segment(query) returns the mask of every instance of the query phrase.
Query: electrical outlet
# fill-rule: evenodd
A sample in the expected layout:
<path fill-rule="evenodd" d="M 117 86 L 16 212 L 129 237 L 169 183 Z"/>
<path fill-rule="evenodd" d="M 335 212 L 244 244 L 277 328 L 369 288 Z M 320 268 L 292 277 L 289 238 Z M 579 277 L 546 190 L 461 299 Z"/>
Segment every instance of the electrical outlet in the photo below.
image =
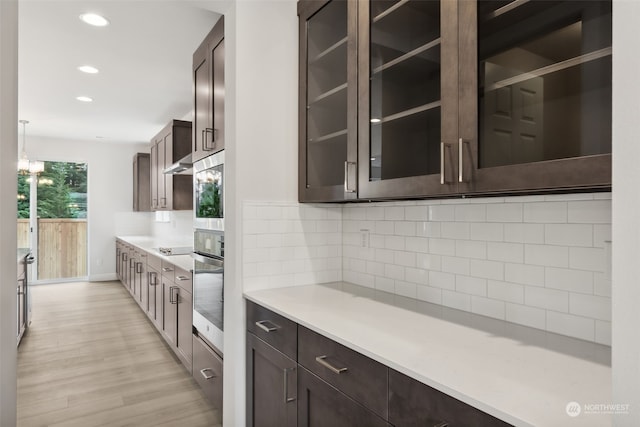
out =
<path fill-rule="evenodd" d="M 369 247 L 369 243 L 370 231 L 367 229 L 361 229 L 360 232 L 361 247 L 363 248 L 367 248 Z"/>

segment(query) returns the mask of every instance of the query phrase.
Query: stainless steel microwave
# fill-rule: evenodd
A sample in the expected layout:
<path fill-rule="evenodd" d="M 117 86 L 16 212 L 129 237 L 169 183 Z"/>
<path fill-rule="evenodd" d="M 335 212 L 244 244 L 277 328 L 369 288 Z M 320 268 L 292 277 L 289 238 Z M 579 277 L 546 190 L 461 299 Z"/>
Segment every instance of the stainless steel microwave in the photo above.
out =
<path fill-rule="evenodd" d="M 224 218 L 225 200 L 224 185 L 225 181 L 224 172 L 224 164 L 225 156 L 224 150 L 193 163 L 194 217 L 194 228 L 211 230 L 224 231 Z"/>

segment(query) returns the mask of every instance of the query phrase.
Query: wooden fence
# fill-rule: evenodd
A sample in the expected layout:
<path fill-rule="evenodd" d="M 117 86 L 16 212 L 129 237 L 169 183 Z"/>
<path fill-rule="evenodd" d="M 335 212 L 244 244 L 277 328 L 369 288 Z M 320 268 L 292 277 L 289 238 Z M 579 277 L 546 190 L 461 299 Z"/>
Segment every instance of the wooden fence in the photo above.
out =
<path fill-rule="evenodd" d="M 38 279 L 43 280 L 65 278 L 83 277 L 87 275 L 87 219 L 38 219 L 38 252 L 37 263 Z M 22 219 L 18 221 L 18 247 L 28 247 L 29 225 L 28 220 Z"/>

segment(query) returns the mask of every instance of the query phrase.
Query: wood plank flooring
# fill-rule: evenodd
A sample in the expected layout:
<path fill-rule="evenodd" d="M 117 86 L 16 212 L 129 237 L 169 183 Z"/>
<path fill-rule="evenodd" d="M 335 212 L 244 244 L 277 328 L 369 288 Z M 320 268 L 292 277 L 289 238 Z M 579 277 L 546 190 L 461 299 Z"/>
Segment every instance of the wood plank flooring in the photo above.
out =
<path fill-rule="evenodd" d="M 32 287 L 33 317 L 30 328 L 19 348 L 18 357 L 18 427 L 154 426 L 179 426 L 183 427 L 220 426 L 221 414 L 209 405 L 199 387 L 168 347 L 140 309 L 120 283 L 115 282 L 82 282 L 36 286 Z"/>

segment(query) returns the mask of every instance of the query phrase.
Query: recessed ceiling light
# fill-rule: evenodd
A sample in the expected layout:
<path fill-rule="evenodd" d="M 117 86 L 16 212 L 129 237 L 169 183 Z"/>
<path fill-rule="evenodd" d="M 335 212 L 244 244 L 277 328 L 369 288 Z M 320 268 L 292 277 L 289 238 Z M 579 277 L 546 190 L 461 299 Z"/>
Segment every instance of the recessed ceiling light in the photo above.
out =
<path fill-rule="evenodd" d="M 88 65 L 83 65 L 78 67 L 78 70 L 89 74 L 95 74 L 99 72 L 100 71 L 96 68 L 92 66 Z"/>
<path fill-rule="evenodd" d="M 380 123 L 381 121 L 381 119 L 379 118 L 374 118 L 370 119 L 370 122 L 373 123 Z"/>
<path fill-rule="evenodd" d="M 93 100 L 92 98 L 85 96 L 80 96 L 76 97 L 77 100 L 83 102 L 92 102 Z"/>
<path fill-rule="evenodd" d="M 80 19 L 84 22 L 90 25 L 95 26 L 101 27 L 109 25 L 109 21 L 107 19 L 100 15 L 93 13 L 88 13 L 80 15 Z"/>

